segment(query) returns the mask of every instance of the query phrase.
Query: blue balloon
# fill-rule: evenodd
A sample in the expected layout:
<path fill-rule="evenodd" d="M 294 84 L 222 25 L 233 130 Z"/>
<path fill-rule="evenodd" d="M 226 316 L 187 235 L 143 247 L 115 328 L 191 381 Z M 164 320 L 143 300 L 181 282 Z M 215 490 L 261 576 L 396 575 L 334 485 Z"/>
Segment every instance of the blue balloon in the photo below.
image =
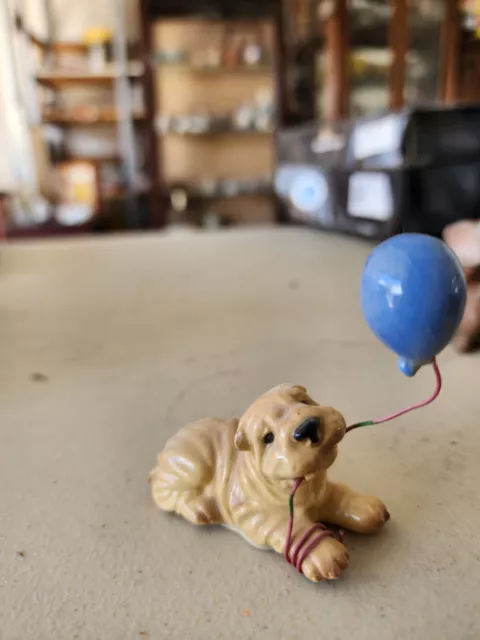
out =
<path fill-rule="evenodd" d="M 455 255 L 441 240 L 421 234 L 407 234 L 396 235 L 375 248 L 368 258 L 363 271 L 361 283 L 361 305 L 364 316 L 371 330 L 385 345 L 399 356 L 398 367 L 406 376 L 413 376 L 421 366 L 431 362 L 447 345 L 456 331 L 464 313 L 467 287 L 463 271 Z"/>

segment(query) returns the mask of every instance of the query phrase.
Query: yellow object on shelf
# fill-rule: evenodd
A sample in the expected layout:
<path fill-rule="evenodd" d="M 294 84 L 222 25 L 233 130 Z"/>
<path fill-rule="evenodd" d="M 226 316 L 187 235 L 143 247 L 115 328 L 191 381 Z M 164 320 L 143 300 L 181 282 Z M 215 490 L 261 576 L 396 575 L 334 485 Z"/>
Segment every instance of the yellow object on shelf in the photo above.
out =
<path fill-rule="evenodd" d="M 65 187 L 66 201 L 85 204 L 90 206 L 92 210 L 96 207 L 98 198 L 97 179 L 97 169 L 94 163 L 85 161 L 67 161 L 58 164 L 58 170 L 62 178 Z"/>
<path fill-rule="evenodd" d="M 89 46 L 108 43 L 112 38 L 112 30 L 105 28 L 94 28 L 87 30 L 84 34 L 84 42 Z"/>
<path fill-rule="evenodd" d="M 84 37 L 85 42 L 88 48 L 88 56 L 90 71 L 95 74 L 100 74 L 104 72 L 107 62 L 107 47 L 112 38 L 112 34 L 111 30 L 103 28 L 94 28 L 85 32 Z"/>
<path fill-rule="evenodd" d="M 470 32 L 474 33 L 476 38 L 480 38 L 480 0 L 463 0 L 461 4 L 461 10 L 463 18 L 463 24 L 465 29 Z"/>
<path fill-rule="evenodd" d="M 476 5 L 476 12 L 475 10 L 476 16 L 476 30 L 475 34 L 477 38 L 480 38 L 480 0 L 477 0 Z"/>

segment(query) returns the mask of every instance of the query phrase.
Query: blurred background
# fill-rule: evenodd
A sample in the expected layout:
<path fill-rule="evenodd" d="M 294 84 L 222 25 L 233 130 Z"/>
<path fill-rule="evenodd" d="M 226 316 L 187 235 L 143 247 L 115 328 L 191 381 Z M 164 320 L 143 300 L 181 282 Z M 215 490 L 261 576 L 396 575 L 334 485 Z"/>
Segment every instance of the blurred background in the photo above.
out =
<path fill-rule="evenodd" d="M 342 228 L 365 236 L 390 235 L 399 225 L 407 193 L 421 193 L 409 206 L 435 222 L 413 226 L 438 234 L 451 218 L 451 199 L 456 193 L 455 217 L 475 217 L 480 196 L 476 187 L 480 148 L 456 151 L 475 165 L 465 185 L 451 182 L 459 167 L 447 167 L 451 189 L 434 202 L 427 178 L 412 175 L 411 169 L 426 171 L 437 157 L 414 155 L 406 132 L 415 129 L 415 141 L 432 120 L 419 118 L 417 110 L 476 103 L 479 99 L 480 36 L 477 1 L 437 0 L 87 0 L 77 4 L 60 0 L 2 0 L 0 16 L 0 149 L 0 186 L 1 236 L 8 239 L 44 236 L 160 229 L 182 226 L 198 230 L 241 225 L 272 225 L 288 221 Z M 370 194 L 384 197 L 386 187 L 379 177 L 370 176 L 367 190 L 359 176 L 350 184 L 343 175 L 349 167 L 345 153 L 353 134 L 351 122 L 391 112 L 403 114 L 395 126 L 402 128 L 394 163 L 386 161 L 384 148 L 374 170 L 386 169 L 394 201 L 389 214 L 378 212 Z M 336 176 L 327 180 L 331 200 L 328 211 L 313 203 L 322 187 L 312 167 Z M 355 225 L 339 221 L 343 193 L 355 189 Z M 439 119 L 428 139 L 452 130 L 452 122 Z M 371 139 L 393 137 L 384 117 Z M 472 128 L 479 122 L 476 108 L 462 119 Z M 447 199 L 450 213 L 439 211 Z M 369 217 L 385 226 L 369 226 Z"/>

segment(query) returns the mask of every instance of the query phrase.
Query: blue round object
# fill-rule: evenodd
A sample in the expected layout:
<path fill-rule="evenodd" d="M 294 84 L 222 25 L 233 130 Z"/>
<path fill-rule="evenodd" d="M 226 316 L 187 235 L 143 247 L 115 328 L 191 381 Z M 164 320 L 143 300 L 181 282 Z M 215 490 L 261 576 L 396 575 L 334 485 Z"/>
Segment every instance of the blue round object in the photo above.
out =
<path fill-rule="evenodd" d="M 398 366 L 405 375 L 413 376 L 421 366 L 430 362 L 449 343 L 463 316 L 466 300 L 466 281 L 461 267 L 455 255 L 441 240 L 421 234 L 401 234 L 387 240 L 376 247 L 367 259 L 361 281 L 361 305 L 364 316 L 372 332 L 389 348 L 399 356 Z"/>

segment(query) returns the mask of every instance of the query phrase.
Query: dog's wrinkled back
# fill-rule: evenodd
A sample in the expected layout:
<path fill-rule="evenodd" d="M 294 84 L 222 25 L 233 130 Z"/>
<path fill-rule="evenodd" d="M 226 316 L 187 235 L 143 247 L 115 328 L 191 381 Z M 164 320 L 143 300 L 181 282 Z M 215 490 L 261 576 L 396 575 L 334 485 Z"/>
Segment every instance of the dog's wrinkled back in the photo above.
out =
<path fill-rule="evenodd" d="M 160 508 L 166 511 L 175 511 L 195 524 L 212 524 L 225 522 L 226 495 L 222 501 L 222 494 L 228 491 L 228 481 L 236 452 L 233 444 L 234 436 L 237 426 L 237 421 L 208 418 L 193 423 L 183 428 L 168 441 L 164 449 L 158 456 L 157 465 L 149 477 L 153 499 Z"/>

